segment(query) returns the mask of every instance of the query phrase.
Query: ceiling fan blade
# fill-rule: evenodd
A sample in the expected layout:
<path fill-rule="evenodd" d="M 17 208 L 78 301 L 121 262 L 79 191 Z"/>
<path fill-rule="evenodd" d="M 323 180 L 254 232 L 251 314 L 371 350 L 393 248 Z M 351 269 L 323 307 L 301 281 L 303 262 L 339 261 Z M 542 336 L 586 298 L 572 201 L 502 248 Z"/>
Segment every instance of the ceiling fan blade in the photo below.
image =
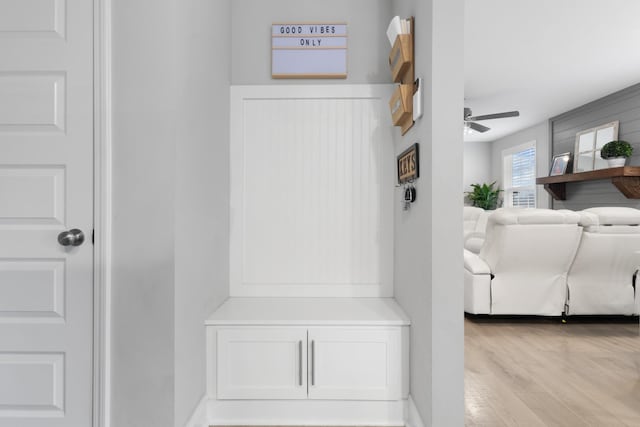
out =
<path fill-rule="evenodd" d="M 470 126 L 469 127 L 478 132 L 480 132 L 482 133 L 487 131 L 491 129 L 490 128 L 473 122 L 468 122 L 466 123 Z"/>
<path fill-rule="evenodd" d="M 484 115 L 467 117 L 467 120 L 474 120 L 472 121 L 485 120 L 503 118 L 514 117 L 518 117 L 519 115 L 519 111 L 512 111 L 508 112 L 499 113 Z"/>

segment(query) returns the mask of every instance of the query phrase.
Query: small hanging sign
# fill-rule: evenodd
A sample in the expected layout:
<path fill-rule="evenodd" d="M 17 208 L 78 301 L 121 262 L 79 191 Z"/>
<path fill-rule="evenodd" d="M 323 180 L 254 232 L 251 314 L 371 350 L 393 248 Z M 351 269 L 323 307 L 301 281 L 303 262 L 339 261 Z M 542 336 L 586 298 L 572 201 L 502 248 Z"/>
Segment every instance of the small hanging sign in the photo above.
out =
<path fill-rule="evenodd" d="M 413 145 L 403 152 L 397 157 L 398 183 L 402 184 L 415 181 L 419 176 L 419 156 L 418 143 L 414 143 Z"/>
<path fill-rule="evenodd" d="M 272 25 L 272 78 L 276 79 L 289 78 L 347 78 L 347 25 L 343 23 L 285 23 Z"/>

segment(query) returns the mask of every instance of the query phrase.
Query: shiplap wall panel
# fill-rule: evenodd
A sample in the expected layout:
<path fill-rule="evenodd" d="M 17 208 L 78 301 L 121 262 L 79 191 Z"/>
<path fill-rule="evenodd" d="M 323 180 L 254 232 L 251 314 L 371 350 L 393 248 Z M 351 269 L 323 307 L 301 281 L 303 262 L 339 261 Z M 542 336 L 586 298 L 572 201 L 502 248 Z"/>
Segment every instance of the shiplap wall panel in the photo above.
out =
<path fill-rule="evenodd" d="M 627 161 L 627 165 L 640 166 L 640 83 L 556 117 L 550 119 L 550 128 L 553 154 L 575 151 L 575 137 L 578 132 L 617 120 L 619 121 L 619 133 L 618 138 L 630 142 L 634 148 L 634 155 Z M 567 199 L 563 201 L 553 200 L 553 209 L 566 209 L 579 210 L 591 207 L 608 206 L 626 206 L 640 209 L 640 200 L 628 199 L 617 190 L 609 180 L 599 180 L 586 182 L 570 183 L 566 185 Z"/>
<path fill-rule="evenodd" d="M 393 195 L 395 166 L 387 101 L 390 91 L 388 86 L 345 86 L 237 87 L 232 89 L 232 168 L 231 197 L 232 208 L 231 255 L 231 294 L 235 296 L 392 296 L 393 228 Z"/>

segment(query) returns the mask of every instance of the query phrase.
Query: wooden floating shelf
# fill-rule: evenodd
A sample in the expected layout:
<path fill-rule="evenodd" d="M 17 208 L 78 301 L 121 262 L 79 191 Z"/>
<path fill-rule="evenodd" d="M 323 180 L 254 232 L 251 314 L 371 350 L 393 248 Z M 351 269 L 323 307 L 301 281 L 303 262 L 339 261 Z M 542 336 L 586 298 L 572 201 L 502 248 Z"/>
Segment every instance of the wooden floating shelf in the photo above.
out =
<path fill-rule="evenodd" d="M 636 166 L 625 166 L 623 167 L 609 168 L 592 171 L 537 178 L 535 183 L 539 185 L 544 185 L 545 190 L 556 200 L 566 200 L 566 184 L 573 182 L 580 182 L 607 179 L 610 179 L 616 188 L 627 198 L 632 199 L 640 199 L 640 167 Z"/>

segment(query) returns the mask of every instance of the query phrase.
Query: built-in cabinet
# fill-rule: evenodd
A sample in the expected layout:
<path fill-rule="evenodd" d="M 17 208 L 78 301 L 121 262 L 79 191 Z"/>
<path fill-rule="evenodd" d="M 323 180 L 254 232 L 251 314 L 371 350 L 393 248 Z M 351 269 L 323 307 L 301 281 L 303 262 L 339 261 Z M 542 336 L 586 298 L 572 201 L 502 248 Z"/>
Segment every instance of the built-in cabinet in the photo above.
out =
<path fill-rule="evenodd" d="M 409 390 L 409 320 L 393 298 L 235 298 L 231 297 L 206 321 L 207 339 L 207 384 L 211 411 L 224 415 L 219 422 L 244 423 L 249 409 L 254 417 L 264 417 L 275 423 L 293 422 L 289 415 L 280 413 L 278 408 L 285 405 L 297 414 L 296 423 L 318 423 L 332 413 L 341 420 L 395 422 L 404 409 Z"/>
<path fill-rule="evenodd" d="M 359 400 L 396 400 L 404 398 L 401 387 L 402 369 L 402 339 L 400 327 L 309 327 L 237 327 L 217 329 L 217 399 L 336 399 Z"/>
<path fill-rule="evenodd" d="M 276 328 L 242 327 L 240 328 L 225 328 L 217 330 L 217 395 L 217 399 L 307 399 L 307 331 L 303 328 Z"/>

